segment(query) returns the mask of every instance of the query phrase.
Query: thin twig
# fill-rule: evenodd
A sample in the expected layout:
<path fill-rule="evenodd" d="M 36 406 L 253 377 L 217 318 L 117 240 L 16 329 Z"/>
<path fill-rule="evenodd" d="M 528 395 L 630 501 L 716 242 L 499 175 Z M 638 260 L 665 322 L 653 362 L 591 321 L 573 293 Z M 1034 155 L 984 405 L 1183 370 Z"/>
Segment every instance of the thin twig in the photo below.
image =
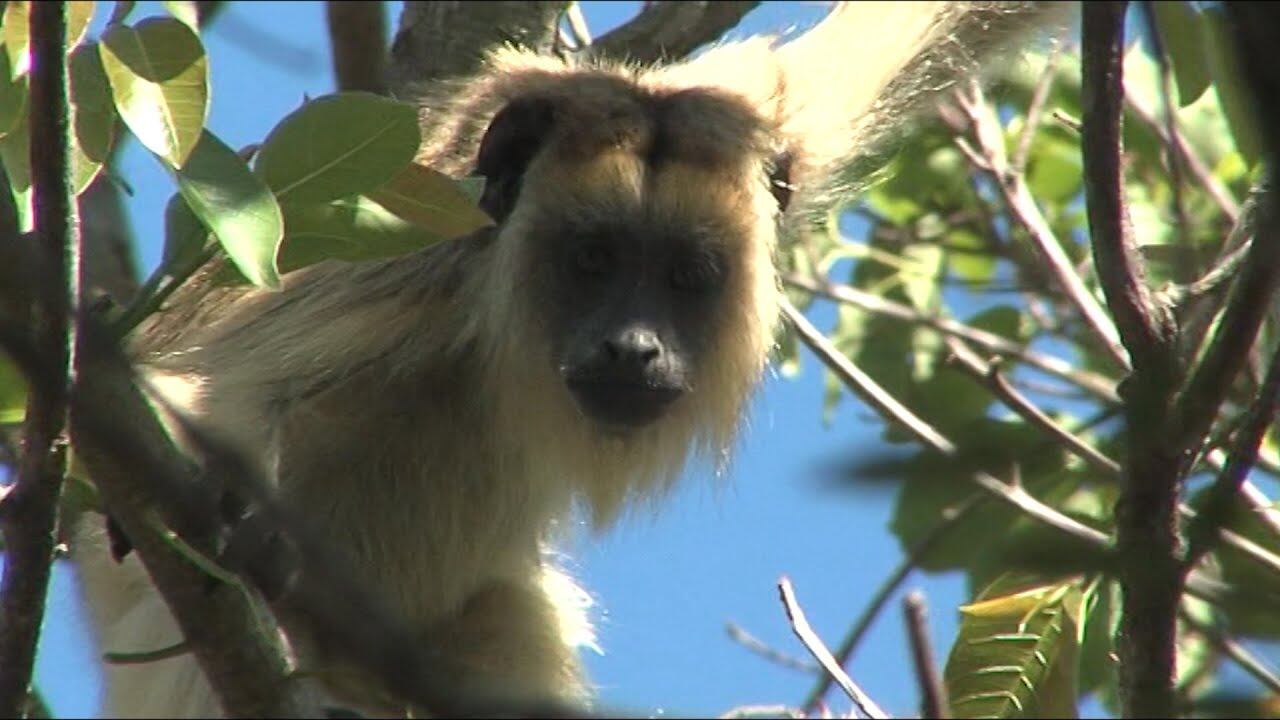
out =
<path fill-rule="evenodd" d="M 1188 530 L 1189 547 L 1185 563 L 1190 567 L 1196 565 L 1201 557 L 1212 549 L 1213 540 L 1218 536 L 1217 530 L 1229 524 L 1245 481 L 1256 460 L 1264 436 L 1269 429 L 1280 407 L 1280 350 L 1273 354 L 1265 379 L 1257 397 L 1247 412 L 1242 425 L 1238 430 L 1226 464 L 1208 493 L 1206 503 L 1196 522 Z"/>
<path fill-rule="evenodd" d="M 957 138 L 957 144 L 976 168 L 990 175 L 1001 194 L 1014 220 L 1026 230 L 1040 258 L 1064 294 L 1096 336 L 1118 367 L 1128 369 L 1130 360 L 1120 343 L 1117 328 L 1075 270 L 1069 258 L 1037 204 L 1026 182 L 1025 175 L 1011 169 L 1005 156 L 1003 132 L 994 111 L 983 99 L 979 89 L 973 86 L 969 93 L 956 93 L 957 103 L 967 118 L 978 148 L 967 148 L 962 138 Z"/>
<path fill-rule="evenodd" d="M 782 305 L 783 315 L 796 330 L 798 335 L 841 380 L 848 387 L 882 417 L 903 427 L 919 442 L 947 457 L 955 457 L 959 450 L 952 442 L 902 404 L 840 352 L 801 314 L 785 299 Z M 1077 538 L 1097 548 L 1108 548 L 1110 543 L 1106 535 L 1072 518 L 1041 502 L 1017 485 L 1004 482 L 985 472 L 978 471 L 969 477 L 973 482 L 993 496 L 1014 507 L 1033 519 Z"/>
<path fill-rule="evenodd" d="M 921 710 L 923 718 L 949 718 L 950 714 L 946 691 L 933 660 L 933 654 L 925 614 L 925 603 L 923 595 L 918 591 L 912 591 L 903 600 L 903 606 L 917 679 L 917 685 L 922 697 Z"/>
<path fill-rule="evenodd" d="M 821 670 L 818 665 L 792 656 L 768 645 L 752 635 L 739 625 L 733 622 L 726 622 L 726 630 L 730 639 L 752 652 L 773 663 L 791 669 L 807 673 L 817 673 Z"/>
<path fill-rule="evenodd" d="M 1010 385 L 1000 372 L 997 364 L 984 362 L 962 343 L 954 338 L 948 338 L 948 347 L 951 353 L 948 359 L 952 365 L 959 367 L 989 390 L 999 399 L 1034 426 L 1039 427 L 1093 467 L 1113 478 L 1119 478 L 1121 469 L 1119 464 L 1059 425 Z"/>
<path fill-rule="evenodd" d="M 877 589 L 867 606 L 850 627 L 834 654 L 841 667 L 848 667 L 855 651 L 875 620 L 896 591 L 915 569 L 961 520 L 988 498 L 984 493 L 975 493 L 956 505 L 942 510 L 940 521 L 927 531 L 908 551 L 906 556 Z M 832 677 L 823 672 L 801 705 L 804 714 L 810 715 L 817 711 L 831 685 Z"/>
<path fill-rule="evenodd" d="M 847 285 L 837 284 L 824 279 L 809 279 L 796 274 L 783 274 L 784 284 L 851 305 L 866 311 L 920 325 L 973 342 L 989 352 L 1013 357 L 1044 372 L 1060 378 L 1089 392 L 1105 402 L 1113 404 L 1119 402 L 1114 382 L 1104 376 L 1079 369 L 1062 359 L 1031 350 L 998 334 L 979 329 L 951 319 L 923 313 L 907 305 L 892 301 Z"/>
<path fill-rule="evenodd" d="M 1181 154 L 1176 148 L 1181 144 L 1182 139 L 1177 123 L 1176 111 L 1172 97 L 1172 67 L 1157 23 L 1151 2 L 1147 1 L 1141 4 L 1147 35 L 1152 45 L 1152 54 L 1156 60 L 1159 79 L 1159 91 L 1165 131 L 1164 136 L 1169 140 L 1163 144 L 1170 177 L 1171 200 L 1174 216 L 1174 230 L 1183 249 L 1189 252 L 1192 248 L 1190 233 L 1191 225 L 1187 213 L 1183 196 L 1184 188 Z"/>
<path fill-rule="evenodd" d="M 65 40 L 67 12 L 66 2 L 41 2 L 30 5 L 29 34 L 32 59 L 29 80 L 30 163 L 35 222 L 36 251 L 51 281 L 36 287 L 36 296 L 29 310 L 33 324 L 30 340 L 47 365 L 44 379 L 29 378 L 22 456 L 14 489 L 4 498 L 5 512 L 0 514 L 6 560 L 0 585 L 0 717 L 22 717 L 26 709 L 54 553 L 59 499 L 66 467 L 65 440 L 69 394 L 76 375 L 78 334 L 73 318 L 81 296 L 80 246 L 70 178 L 70 118 Z"/>
<path fill-rule="evenodd" d="M 866 717 L 879 720 L 889 717 L 872 699 L 863 692 L 834 659 L 817 634 L 813 631 L 796 599 L 789 579 L 784 576 L 779 581 L 778 586 L 781 598 L 792 628 L 796 635 L 823 668 L 847 694 L 856 706 Z"/>
<path fill-rule="evenodd" d="M 760 3 L 734 0 L 717 2 L 671 2 L 655 3 L 645 8 L 632 20 L 600 37 L 585 50 L 590 57 L 625 58 L 640 64 L 683 58 L 697 48 L 718 38 L 739 23 L 746 14 Z"/>
<path fill-rule="evenodd" d="M 1183 607 L 1179 612 L 1181 620 L 1239 665 L 1245 671 L 1274 693 L 1280 693 L 1280 678 L 1259 659 L 1228 635 L 1196 618 Z"/>
<path fill-rule="evenodd" d="M 1018 144 L 1010 161 L 1010 171 L 1020 174 L 1025 172 L 1032 142 L 1039 127 L 1056 74 L 1060 47 L 1055 43 L 1051 49 L 1040 77 L 1034 89 L 1025 117 L 1025 124 L 1019 138 Z"/>

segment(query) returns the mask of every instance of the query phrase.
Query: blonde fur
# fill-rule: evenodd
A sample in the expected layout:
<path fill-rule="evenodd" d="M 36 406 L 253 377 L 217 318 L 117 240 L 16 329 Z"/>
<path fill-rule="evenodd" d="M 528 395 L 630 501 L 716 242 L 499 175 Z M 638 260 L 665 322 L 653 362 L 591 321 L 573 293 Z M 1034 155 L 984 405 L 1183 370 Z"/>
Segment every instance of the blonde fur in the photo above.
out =
<path fill-rule="evenodd" d="M 379 590 L 428 642 L 458 661 L 460 684 L 472 673 L 494 673 L 515 687 L 584 701 L 591 695 L 575 650 L 593 642 L 582 593 L 546 554 L 575 503 L 583 502 L 600 528 L 636 499 L 661 495 L 695 453 L 720 463 L 728 454 L 744 408 L 764 369 L 778 319 L 779 291 L 771 262 L 777 238 L 850 189 L 839 171 L 873 150 L 925 96 L 973 70 L 975 60 L 1030 24 L 1040 11 L 1025 3 L 911 3 L 845 3 L 814 29 L 782 47 L 768 37 L 723 44 L 686 63 L 652 69 L 607 62 L 576 63 L 505 48 L 493 54 L 480 77 L 422 88 L 424 139 L 420 161 L 456 175 L 469 173 L 489 121 L 510 102 L 535 95 L 558 102 L 557 126 L 528 166 L 517 205 L 495 231 L 389 260 L 356 264 L 323 263 L 288 275 L 280 292 L 191 290 L 160 313 L 135 344 L 157 391 L 207 428 L 250 452 L 274 476 L 279 493 L 332 535 L 362 571 L 358 580 Z M 687 392 L 661 420 L 625 438 L 601 433 L 573 402 L 552 359 L 528 237 L 549 213 L 574 213 L 580 208 L 710 227 L 726 249 L 728 288 Z M 78 547 L 83 583 L 104 650 L 140 651 L 177 642 L 177 630 L 133 557 L 117 568 L 106 556 L 95 530 L 85 527 Z M 113 716 L 207 715 L 219 710 L 190 655 L 150 665 L 110 668 L 106 712 Z M 765 177 L 781 155 L 791 158 L 792 206 L 781 216 Z M 304 669 L 327 661 L 308 652 L 307 632 L 284 622 Z M 361 688 L 333 688 L 360 705 Z M 648 113 L 655 102 L 667 109 L 662 123 Z M 671 158 L 658 166 L 646 161 L 657 150 Z"/>

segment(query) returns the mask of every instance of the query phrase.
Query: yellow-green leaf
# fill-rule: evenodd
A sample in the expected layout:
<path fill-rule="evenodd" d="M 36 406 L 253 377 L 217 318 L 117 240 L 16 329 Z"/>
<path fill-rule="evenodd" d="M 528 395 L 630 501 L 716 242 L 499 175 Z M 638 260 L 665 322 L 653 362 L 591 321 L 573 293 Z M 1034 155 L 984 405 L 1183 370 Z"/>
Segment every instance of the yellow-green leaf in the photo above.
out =
<path fill-rule="evenodd" d="M 6 175 L 16 208 L 19 232 L 30 232 L 34 226 L 31 180 L 29 157 L 29 131 L 26 113 L 21 113 L 18 123 L 4 138 L 0 138 L 0 159 L 3 163 Z"/>
<path fill-rule="evenodd" d="M 26 0 L 12 0 L 5 4 L 3 18 L 3 36 L 5 51 L 8 56 L 10 77 L 15 77 L 26 73 L 30 70 L 29 30 L 30 2 Z M 85 36 L 94 10 L 94 2 L 90 0 L 79 0 L 67 3 L 66 49 L 70 50 L 77 46 Z"/>
<path fill-rule="evenodd" d="M 363 92 L 336 93 L 310 101 L 284 119 L 271 131 L 258 152 L 255 169 L 283 202 L 320 204 L 371 191 L 386 183 L 411 162 L 418 149 L 420 138 L 416 110 L 406 103 Z"/>
<path fill-rule="evenodd" d="M 4 137 L 18 125 L 21 117 L 26 114 L 27 85 L 26 76 L 13 76 L 10 72 L 10 60 L 8 54 L 0 51 L 0 138 Z"/>
<path fill-rule="evenodd" d="M 198 32 L 199 28 L 198 23 L 198 14 L 196 3 L 189 0 L 166 0 L 163 4 L 171 16 L 187 25 L 194 31 Z"/>
<path fill-rule="evenodd" d="M 974 603 L 961 607 L 960 630 L 945 668 L 945 682 L 955 718 L 1030 717 L 1076 717 L 1075 701 L 1080 618 L 1083 608 L 1082 580 L 1076 579 L 1015 589 L 1016 578 L 1008 573 L 995 580 Z"/>
<path fill-rule="evenodd" d="M 283 221 L 280 208 L 271 192 L 251 171 L 237 153 L 206 130 L 186 163 L 176 175 L 180 193 L 200 221 L 211 230 L 239 271 L 255 285 L 274 288 L 279 284 L 276 256 L 283 233 Z"/>
<path fill-rule="evenodd" d="M 494 223 L 449 176 L 416 163 L 410 163 L 385 184 L 366 195 L 395 215 L 445 238 L 460 236 Z"/>
<path fill-rule="evenodd" d="M 1206 60 L 1200 17 L 1192 3 L 1179 0 L 1153 3 L 1148 6 L 1153 13 L 1162 41 L 1170 60 L 1177 89 L 1178 107 L 1185 107 L 1195 102 L 1208 87 L 1211 79 Z"/>
<path fill-rule="evenodd" d="M 286 236 L 279 255 L 280 272 L 286 272 L 327 259 L 355 261 L 400 255 L 445 239 L 445 237 L 404 221 L 369 199 L 357 196 L 322 205 L 284 205 Z"/>
<path fill-rule="evenodd" d="M 205 52 L 198 36 L 185 23 L 166 17 L 151 17 L 143 20 L 134 27 L 119 25 L 112 27 L 102 36 L 100 54 L 120 116 L 143 145 L 176 169 L 182 168 L 200 140 L 208 103 L 208 67 Z"/>
<path fill-rule="evenodd" d="M 116 113 L 112 102 L 109 84 L 96 45 L 91 43 L 77 48 L 70 58 L 69 74 L 74 133 L 71 156 L 73 189 L 77 195 L 87 188 L 108 158 L 114 136 Z"/>
<path fill-rule="evenodd" d="M 0 423 L 5 424 L 21 422 L 25 414 L 26 390 L 26 384 L 21 375 L 7 358 L 0 356 Z"/>

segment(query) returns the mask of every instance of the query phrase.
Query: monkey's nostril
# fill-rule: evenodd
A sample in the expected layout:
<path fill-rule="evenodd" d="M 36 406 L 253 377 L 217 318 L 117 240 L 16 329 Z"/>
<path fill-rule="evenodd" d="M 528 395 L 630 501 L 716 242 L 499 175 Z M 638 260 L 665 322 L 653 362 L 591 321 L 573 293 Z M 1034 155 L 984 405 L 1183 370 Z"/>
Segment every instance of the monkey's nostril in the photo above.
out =
<path fill-rule="evenodd" d="M 661 352 L 661 345 L 654 333 L 644 330 L 628 330 L 619 336 L 604 341 L 604 350 L 607 360 L 612 363 L 633 363 L 642 365 L 658 358 Z"/>

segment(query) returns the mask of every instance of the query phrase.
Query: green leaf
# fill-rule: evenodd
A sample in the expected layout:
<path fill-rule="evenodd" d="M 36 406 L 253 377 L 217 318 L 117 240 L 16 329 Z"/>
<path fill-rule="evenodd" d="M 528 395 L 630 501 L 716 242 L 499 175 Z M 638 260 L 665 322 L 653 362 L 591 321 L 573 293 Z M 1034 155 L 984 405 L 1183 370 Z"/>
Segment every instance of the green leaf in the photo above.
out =
<path fill-rule="evenodd" d="M 1028 158 L 1027 177 L 1030 189 L 1037 200 L 1061 203 L 1069 201 L 1079 193 L 1082 187 L 1083 171 L 1079 144 L 1064 141 L 1045 133 L 1040 133 L 1032 145 L 1032 151 Z"/>
<path fill-rule="evenodd" d="M 188 160 L 176 176 L 180 193 L 195 214 L 213 233 L 237 268 L 251 282 L 259 286 L 275 288 L 279 283 L 276 261 L 276 253 L 283 235 L 283 221 L 279 205 L 267 187 L 252 173 L 238 154 L 206 130 Z"/>
<path fill-rule="evenodd" d="M 410 163 L 387 182 L 366 195 L 397 216 L 445 238 L 461 236 L 494 223 L 447 175 L 415 163 Z"/>
<path fill-rule="evenodd" d="M 1205 60 L 1204 39 L 1201 30 L 1202 21 L 1192 3 L 1180 1 L 1154 2 L 1148 6 L 1154 13 L 1155 22 L 1172 67 L 1177 93 L 1179 107 L 1185 107 L 1196 101 L 1209 86 L 1211 79 Z"/>
<path fill-rule="evenodd" d="M 109 85 L 96 44 L 91 43 L 77 48 L 70 57 L 69 69 L 70 89 L 74 131 L 71 156 L 73 189 L 77 196 L 87 188 L 108 158 L 114 136 L 116 114 Z"/>
<path fill-rule="evenodd" d="M 162 255 L 162 264 L 169 268 L 185 264 L 203 251 L 209 236 L 209 231 L 196 215 L 180 193 L 176 193 L 167 201 L 164 214 L 165 242 Z"/>
<path fill-rule="evenodd" d="M 426 246 L 446 238 L 405 222 L 370 200 L 358 196 L 323 205 L 283 205 L 286 233 L 280 254 L 280 272 L 287 272 L 327 259 L 355 261 L 400 255 Z"/>
<path fill-rule="evenodd" d="M 1011 587 L 1014 576 L 1004 575 L 987 588 L 977 602 L 961 607 L 960 630 L 947 662 L 944 677 L 955 718 L 1028 717 L 1076 717 L 1076 668 L 1079 642 L 1078 631 L 1084 600 L 1079 579 L 1039 585 L 1015 591 Z"/>
<path fill-rule="evenodd" d="M 173 18 L 185 24 L 194 31 L 199 32 L 199 18 L 196 3 L 189 0 L 165 0 L 164 5 L 166 9 Z"/>
<path fill-rule="evenodd" d="M 0 159 L 3 163 L 17 213 L 19 232 L 30 232 L 34 226 L 31 180 L 29 160 L 29 138 L 27 114 L 23 112 L 18 123 L 4 138 L 0 138 Z"/>
<path fill-rule="evenodd" d="M 10 74 L 10 61 L 7 53 L 0 52 L 0 138 L 2 138 L 15 128 L 26 113 L 27 85 L 27 80 L 25 76 L 15 77 Z"/>
<path fill-rule="evenodd" d="M 26 394 L 26 383 L 22 376 L 7 358 L 0 356 L 0 423 L 8 424 L 21 422 L 25 414 Z"/>
<path fill-rule="evenodd" d="M 267 137 L 258 153 L 255 169 L 283 202 L 318 204 L 372 191 L 392 179 L 411 162 L 419 146 L 420 136 L 416 111 L 411 105 L 368 93 L 352 92 L 332 94 L 309 102 L 280 122 Z"/>
<path fill-rule="evenodd" d="M 1207 51 L 1215 89 L 1231 129 L 1236 147 L 1251 166 L 1258 162 L 1261 152 L 1261 142 L 1252 106 L 1251 94 L 1245 83 L 1235 55 L 1235 42 L 1223 10 L 1216 8 L 1207 8 L 1203 12 Z"/>
<path fill-rule="evenodd" d="M 181 169 L 200 141 L 208 104 L 208 67 L 205 52 L 198 36 L 182 22 L 166 17 L 153 17 L 142 20 L 134 27 L 118 25 L 112 27 L 103 35 L 99 48 L 116 106 L 122 118 L 141 143 L 175 169 Z"/>
<path fill-rule="evenodd" d="M 27 73 L 30 68 L 29 19 L 31 4 L 27 1 L 12 0 L 5 5 L 2 22 L 5 50 L 8 56 L 10 77 L 15 77 Z M 86 34 L 94 9 L 93 0 L 85 0 L 67 3 L 66 50 L 71 50 L 79 44 Z"/>
<path fill-rule="evenodd" d="M 133 0 L 116 0 L 113 7 L 111 15 L 108 20 L 109 25 L 124 23 L 136 5 Z"/>

